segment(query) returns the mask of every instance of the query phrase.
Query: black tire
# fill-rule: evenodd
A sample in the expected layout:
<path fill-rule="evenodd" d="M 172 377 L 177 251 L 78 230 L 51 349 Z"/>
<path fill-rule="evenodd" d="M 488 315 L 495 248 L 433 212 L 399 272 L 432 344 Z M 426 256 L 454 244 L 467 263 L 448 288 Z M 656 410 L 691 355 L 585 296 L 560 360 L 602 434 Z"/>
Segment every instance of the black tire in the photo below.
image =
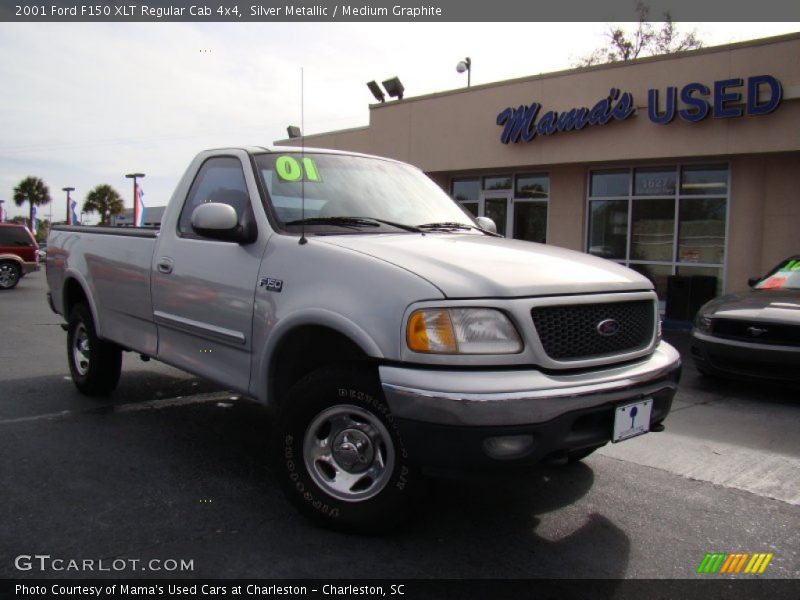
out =
<path fill-rule="evenodd" d="M 20 266 L 14 262 L 9 260 L 0 262 L 0 290 L 13 289 L 18 284 L 22 274 Z"/>
<path fill-rule="evenodd" d="M 350 368 L 321 368 L 297 383 L 282 401 L 276 424 L 275 437 L 277 470 L 284 492 L 292 504 L 304 515 L 317 524 L 331 529 L 369 534 L 384 533 L 403 522 L 418 496 L 422 486 L 421 475 L 409 459 L 396 423 L 386 404 L 377 378 L 366 371 Z"/>
<path fill-rule="evenodd" d="M 73 306 L 68 323 L 67 346 L 68 363 L 73 382 L 82 393 L 91 396 L 105 396 L 116 388 L 120 377 L 122 356 L 120 347 L 97 337 L 90 309 L 84 302 Z"/>

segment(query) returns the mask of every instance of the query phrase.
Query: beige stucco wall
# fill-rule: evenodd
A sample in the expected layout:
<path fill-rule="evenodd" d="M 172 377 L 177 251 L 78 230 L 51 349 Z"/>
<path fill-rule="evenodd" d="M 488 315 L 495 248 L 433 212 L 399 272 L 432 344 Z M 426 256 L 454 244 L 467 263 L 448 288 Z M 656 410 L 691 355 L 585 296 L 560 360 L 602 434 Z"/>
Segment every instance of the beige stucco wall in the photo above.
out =
<path fill-rule="evenodd" d="M 586 169 L 580 166 L 553 167 L 549 172 L 550 176 L 550 200 L 549 204 L 547 242 L 554 245 L 576 250 L 583 250 L 585 245 L 586 197 L 587 193 L 586 186 L 587 178 Z"/>
<path fill-rule="evenodd" d="M 765 172 L 763 221 L 763 242 L 761 256 L 761 269 L 758 274 L 762 274 L 788 255 L 800 253 L 800 153 L 795 155 L 771 159 L 767 163 Z"/>
<path fill-rule="evenodd" d="M 369 128 L 307 136 L 306 145 L 362 151 L 397 158 L 432 172 L 525 166 L 733 155 L 758 152 L 782 152 L 800 149 L 800 34 L 688 53 L 679 57 L 658 57 L 626 63 L 582 69 L 481 86 L 371 106 Z M 710 117 L 699 123 L 687 123 L 678 118 L 668 125 L 652 124 L 647 115 L 647 89 L 658 88 L 663 99 L 665 88 L 698 82 L 713 88 L 713 81 L 738 77 L 746 81 L 737 91 L 745 95 L 747 77 L 766 74 L 776 77 L 783 86 L 784 100 L 774 113 L 762 116 L 716 119 Z M 550 110 L 562 111 L 577 107 L 591 107 L 613 87 L 632 93 L 638 111 L 625 121 L 537 138 L 530 142 L 504 145 L 500 141 L 501 126 L 496 125 L 497 114 L 506 107 L 539 102 L 542 106 L 539 116 Z"/>

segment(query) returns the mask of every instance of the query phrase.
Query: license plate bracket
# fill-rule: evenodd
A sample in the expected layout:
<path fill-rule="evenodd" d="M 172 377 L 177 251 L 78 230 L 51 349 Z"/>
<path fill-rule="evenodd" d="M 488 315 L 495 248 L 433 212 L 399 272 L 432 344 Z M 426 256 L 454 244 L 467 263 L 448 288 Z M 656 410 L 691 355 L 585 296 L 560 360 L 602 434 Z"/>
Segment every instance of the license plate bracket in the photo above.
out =
<path fill-rule="evenodd" d="M 643 434 L 648 433 L 653 402 L 652 398 L 645 398 L 636 402 L 630 403 L 616 407 L 615 412 L 612 442 L 617 443 Z"/>

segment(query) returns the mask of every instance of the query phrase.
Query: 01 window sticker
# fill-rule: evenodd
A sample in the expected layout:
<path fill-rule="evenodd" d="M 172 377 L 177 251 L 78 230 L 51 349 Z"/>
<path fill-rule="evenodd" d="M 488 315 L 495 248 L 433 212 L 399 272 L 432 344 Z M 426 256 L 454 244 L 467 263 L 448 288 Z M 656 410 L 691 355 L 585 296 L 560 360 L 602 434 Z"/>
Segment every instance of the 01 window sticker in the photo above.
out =
<path fill-rule="evenodd" d="M 282 155 L 277 158 L 275 162 L 275 171 L 281 180 L 289 182 L 297 182 L 305 178 L 305 181 L 314 182 L 321 182 L 322 179 L 315 163 L 311 158 L 305 157 L 302 158 L 302 165 L 295 157 L 288 155 Z"/>

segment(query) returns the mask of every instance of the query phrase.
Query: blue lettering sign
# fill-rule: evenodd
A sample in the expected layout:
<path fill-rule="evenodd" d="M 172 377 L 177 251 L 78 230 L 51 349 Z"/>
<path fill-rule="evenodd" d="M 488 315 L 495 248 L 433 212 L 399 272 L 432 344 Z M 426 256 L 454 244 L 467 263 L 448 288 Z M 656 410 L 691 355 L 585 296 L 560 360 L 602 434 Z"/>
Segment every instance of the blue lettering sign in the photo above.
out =
<path fill-rule="evenodd" d="M 728 87 L 737 87 L 741 86 L 743 82 L 741 78 L 734 78 L 732 79 L 722 80 L 714 82 L 714 118 L 725 118 L 738 117 L 742 115 L 742 108 L 737 106 L 731 107 L 725 105 L 730 102 L 738 102 L 742 99 L 740 92 L 727 92 Z"/>
<path fill-rule="evenodd" d="M 515 109 L 511 107 L 505 108 L 497 115 L 496 124 L 503 127 L 500 139 L 503 144 L 532 141 L 536 136 L 549 136 L 556 133 L 582 129 L 587 125 L 604 125 L 613 120 L 623 121 L 632 115 L 635 109 L 632 95 L 628 92 L 621 95 L 616 88 L 612 88 L 607 97 L 600 100 L 590 109 L 585 107 L 577 108 L 562 112 L 548 111 L 537 122 L 536 117 L 541 107 L 539 103 L 533 102 L 530 106 L 522 105 Z"/>
<path fill-rule="evenodd" d="M 501 142 L 505 144 L 518 142 L 521 136 L 524 142 L 531 141 L 536 135 L 536 129 L 533 125 L 536 115 L 541 107 L 538 103 L 532 103 L 530 107 L 520 105 L 517 109 L 507 108 L 499 113 L 496 120 L 497 125 L 504 127 L 501 137 Z"/>
<path fill-rule="evenodd" d="M 678 116 L 687 123 L 696 123 L 705 119 L 711 114 L 715 119 L 739 117 L 746 113 L 749 117 L 768 114 L 776 110 L 782 99 L 782 86 L 777 79 L 769 75 L 758 75 L 747 78 L 745 101 L 742 93 L 734 88 L 740 88 L 744 82 L 741 77 L 715 81 L 712 88 L 697 82 L 686 84 L 679 90 L 674 86 L 669 86 L 665 89 L 663 110 L 659 105 L 659 88 L 648 89 L 647 111 L 649 120 L 656 124 L 665 125 L 671 123 Z M 633 97 L 629 91 L 621 94 L 619 89 L 611 88 L 607 97 L 600 99 L 591 108 L 585 107 L 573 108 L 564 112 L 547 111 L 537 120 L 541 105 L 536 102 L 526 105 L 505 108 L 497 115 L 496 124 L 503 127 L 501 142 L 505 144 L 531 141 L 538 136 L 550 136 L 560 132 L 577 131 L 588 126 L 604 125 L 613 120 L 624 121 L 635 112 Z M 682 106 L 678 108 L 678 99 Z"/>
<path fill-rule="evenodd" d="M 667 124 L 673 121 L 675 116 L 676 100 L 676 87 L 668 87 L 666 92 L 665 109 L 663 114 L 658 114 L 658 89 L 652 89 L 648 90 L 648 116 L 651 122 L 658 124 Z"/>
<path fill-rule="evenodd" d="M 683 103 L 692 109 L 682 109 L 678 111 L 681 119 L 687 122 L 697 122 L 701 121 L 707 117 L 709 112 L 709 103 L 704 99 L 691 95 L 696 92 L 702 96 L 708 96 L 710 92 L 708 87 L 699 83 L 690 83 L 682 88 L 680 96 Z"/>
<path fill-rule="evenodd" d="M 780 83 L 774 77 L 767 75 L 761 75 L 748 78 L 747 95 L 747 115 L 752 116 L 758 116 L 768 114 L 774 111 L 782 100 L 782 88 Z M 759 91 L 762 84 L 768 85 L 770 92 L 770 98 L 763 103 L 759 103 Z"/>

